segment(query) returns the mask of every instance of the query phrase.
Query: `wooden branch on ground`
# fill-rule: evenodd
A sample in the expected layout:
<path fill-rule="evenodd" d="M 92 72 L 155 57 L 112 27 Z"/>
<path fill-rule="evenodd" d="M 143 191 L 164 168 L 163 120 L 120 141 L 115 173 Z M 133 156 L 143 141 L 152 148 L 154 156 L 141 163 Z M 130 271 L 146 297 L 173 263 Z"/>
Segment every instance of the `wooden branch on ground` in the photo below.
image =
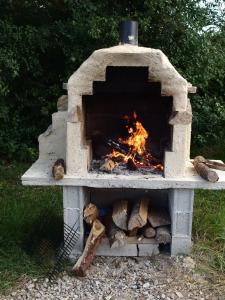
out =
<path fill-rule="evenodd" d="M 57 159 L 52 168 L 52 174 L 55 180 L 60 180 L 64 178 L 64 174 L 66 173 L 66 167 L 65 163 L 63 159 Z"/>
<path fill-rule="evenodd" d="M 100 243 L 105 231 L 105 227 L 97 218 L 93 223 L 92 228 L 89 234 L 83 253 L 78 260 L 74 266 L 72 270 L 76 276 L 84 276 L 86 275 L 86 271 L 92 262 L 95 256 L 97 248 Z"/>
<path fill-rule="evenodd" d="M 162 227 L 160 227 L 156 228 L 156 236 L 155 238 L 158 243 L 162 244 L 166 244 L 171 242 L 171 235 L 169 230 L 168 227 L 164 226 Z"/>
<path fill-rule="evenodd" d="M 90 225 L 92 225 L 95 220 L 98 219 L 99 215 L 99 211 L 97 207 L 97 206 L 92 203 L 90 203 L 85 207 L 84 212 L 84 217 L 83 217 L 86 223 Z"/>
<path fill-rule="evenodd" d="M 172 224 L 171 223 L 170 217 L 168 211 L 164 208 L 152 207 L 150 206 L 148 213 L 148 220 L 152 227 L 155 228 L 161 226 L 168 225 Z"/>
<path fill-rule="evenodd" d="M 203 157 L 202 156 L 198 156 L 193 160 L 193 164 L 195 168 L 195 169 L 200 176 L 206 180 L 214 183 L 218 181 L 219 179 L 219 177 L 217 173 L 213 170 L 209 168 L 206 164 L 207 160 Z"/>
<path fill-rule="evenodd" d="M 126 245 L 127 241 L 127 237 L 124 231 L 117 227 L 114 223 L 111 216 L 108 216 L 108 218 L 106 226 L 106 232 L 109 239 L 110 247 L 112 248 L 116 248 L 121 247 Z"/>
<path fill-rule="evenodd" d="M 113 208 L 112 218 L 116 226 L 123 230 L 127 231 L 128 213 L 128 201 L 126 200 L 120 200 L 116 202 L 115 201 Z"/>
<path fill-rule="evenodd" d="M 147 224 L 148 208 L 148 203 L 149 203 L 148 199 L 144 198 L 140 200 L 135 202 L 133 205 L 130 217 L 128 223 L 128 230 L 131 231 L 136 228 L 140 228 Z"/>

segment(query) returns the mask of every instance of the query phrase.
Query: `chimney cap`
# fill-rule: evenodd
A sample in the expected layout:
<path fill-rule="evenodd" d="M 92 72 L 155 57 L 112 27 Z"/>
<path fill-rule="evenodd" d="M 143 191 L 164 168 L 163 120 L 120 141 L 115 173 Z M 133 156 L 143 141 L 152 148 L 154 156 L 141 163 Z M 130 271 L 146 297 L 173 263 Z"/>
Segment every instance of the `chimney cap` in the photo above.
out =
<path fill-rule="evenodd" d="M 120 23 L 120 44 L 125 44 L 138 45 L 138 22 L 136 21 L 129 20 L 125 20 Z"/>

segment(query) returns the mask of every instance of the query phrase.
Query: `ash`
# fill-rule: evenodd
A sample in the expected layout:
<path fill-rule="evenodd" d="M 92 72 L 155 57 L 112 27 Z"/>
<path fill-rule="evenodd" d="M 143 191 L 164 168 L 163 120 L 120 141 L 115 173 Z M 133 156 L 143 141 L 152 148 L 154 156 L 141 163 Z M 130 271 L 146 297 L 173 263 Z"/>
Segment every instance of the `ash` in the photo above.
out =
<path fill-rule="evenodd" d="M 156 170 L 153 168 L 138 168 L 137 170 L 133 171 L 127 169 L 127 167 L 126 163 L 117 163 L 116 167 L 111 171 L 108 172 L 99 170 L 101 166 L 104 162 L 104 160 L 92 160 L 92 162 L 91 167 L 89 172 L 91 173 L 104 174 L 108 173 L 113 174 L 120 175 L 124 175 L 128 176 L 133 175 L 145 175 L 152 174 L 159 175 L 163 175 L 163 172 L 158 170 Z"/>

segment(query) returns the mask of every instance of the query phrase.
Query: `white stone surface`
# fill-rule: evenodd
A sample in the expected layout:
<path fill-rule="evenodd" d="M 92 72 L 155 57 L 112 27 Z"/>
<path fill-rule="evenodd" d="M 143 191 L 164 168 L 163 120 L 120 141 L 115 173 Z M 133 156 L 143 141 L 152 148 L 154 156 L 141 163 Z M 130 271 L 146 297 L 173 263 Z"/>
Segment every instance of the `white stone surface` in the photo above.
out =
<path fill-rule="evenodd" d="M 91 145 L 85 141 L 85 133 L 84 128 L 85 124 L 84 111 L 82 104 L 82 95 L 93 95 L 93 81 L 104 81 L 107 66 L 146 66 L 149 70 L 149 81 L 161 82 L 161 91 L 162 95 L 173 96 L 173 111 L 180 112 L 190 111 L 190 106 L 187 96 L 191 86 L 175 69 L 161 50 L 135 46 L 133 45 L 120 45 L 109 48 L 96 50 L 76 71 L 69 79 L 67 87 L 68 91 L 68 112 L 67 135 L 67 157 L 66 161 L 67 165 L 67 175 L 83 175 L 87 174 L 90 161 Z M 185 161 L 189 159 L 190 137 L 191 126 L 188 124 L 186 125 L 174 125 L 172 132 L 172 151 L 165 153 L 165 176 L 170 177 L 185 176 Z M 178 165 L 174 164 L 174 158 L 178 159 Z"/>
<path fill-rule="evenodd" d="M 101 188 L 132 188 L 136 189 L 140 188 L 147 189 L 169 189 L 173 188 L 196 189 L 209 189 L 216 190 L 225 189 L 225 172 L 223 171 L 216 170 L 219 176 L 219 181 L 215 183 L 208 182 L 200 177 L 196 172 L 190 161 L 186 167 L 185 177 L 169 178 L 164 178 L 163 176 L 151 174 L 149 175 L 130 175 L 100 174 L 90 173 L 73 176 L 66 175 L 63 180 L 57 181 L 52 178 L 51 169 L 55 159 L 44 160 L 38 159 L 22 177 L 22 181 L 23 185 L 44 186 L 54 185 L 67 186 L 81 186 Z"/>
<path fill-rule="evenodd" d="M 67 112 L 63 112 L 59 111 L 61 112 L 57 112 L 52 115 L 52 123 L 49 127 L 44 133 L 40 135 L 38 139 L 39 143 L 39 157 L 41 160 L 54 159 L 63 158 L 65 161 L 66 157 L 66 126 Z"/>

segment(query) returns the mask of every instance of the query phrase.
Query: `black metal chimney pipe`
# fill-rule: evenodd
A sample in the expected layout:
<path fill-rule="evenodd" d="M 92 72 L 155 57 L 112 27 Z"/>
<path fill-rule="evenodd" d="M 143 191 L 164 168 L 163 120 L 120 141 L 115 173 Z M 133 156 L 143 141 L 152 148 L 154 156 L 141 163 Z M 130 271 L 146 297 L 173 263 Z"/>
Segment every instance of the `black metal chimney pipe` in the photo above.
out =
<path fill-rule="evenodd" d="M 129 20 L 124 20 L 126 21 L 122 21 L 120 25 L 120 44 L 125 44 L 138 45 L 138 22 Z"/>

